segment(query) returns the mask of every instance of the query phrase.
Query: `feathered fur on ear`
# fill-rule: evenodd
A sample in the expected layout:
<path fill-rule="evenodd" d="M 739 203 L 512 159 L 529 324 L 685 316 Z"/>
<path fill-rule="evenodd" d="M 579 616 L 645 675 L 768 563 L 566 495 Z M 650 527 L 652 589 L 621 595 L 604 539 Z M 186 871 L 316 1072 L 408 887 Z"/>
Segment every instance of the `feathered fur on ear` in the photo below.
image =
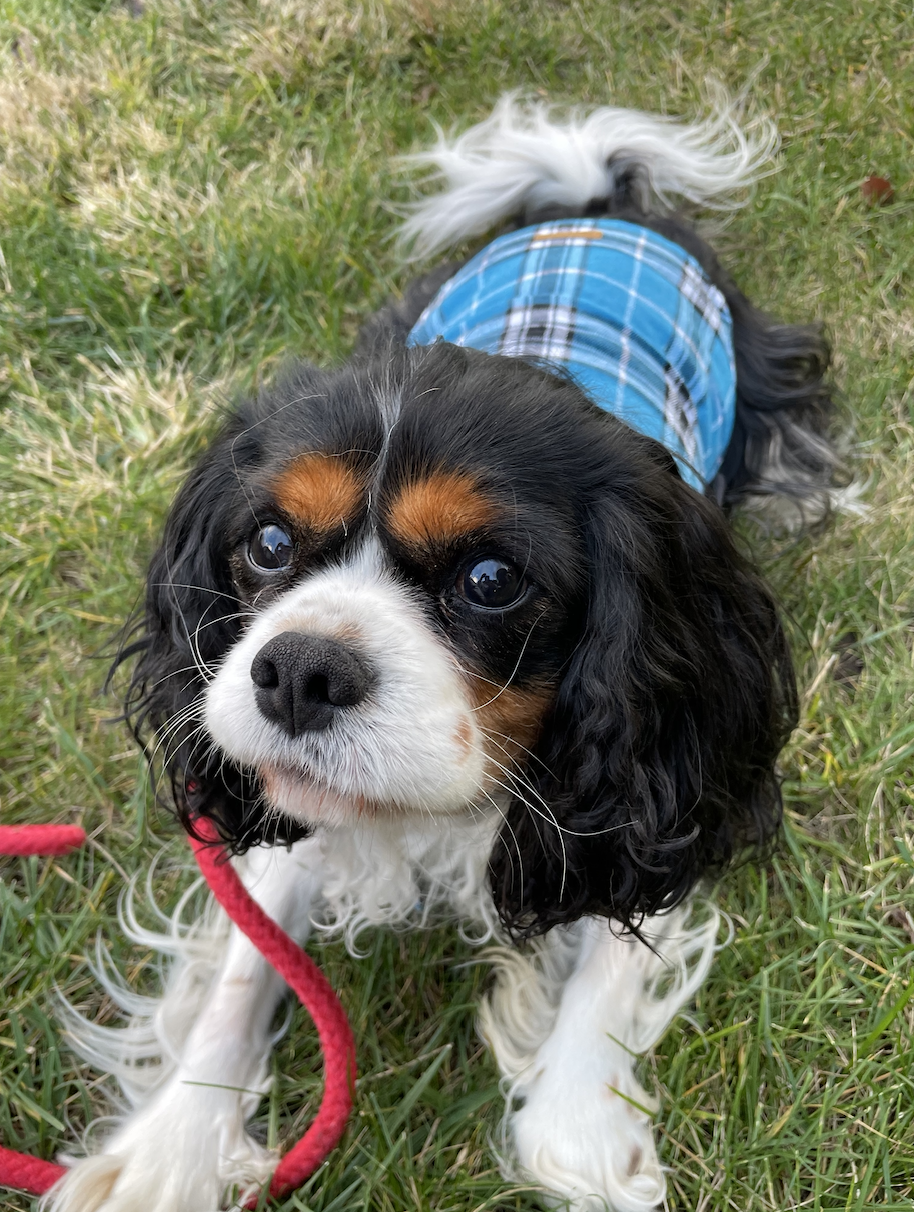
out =
<path fill-rule="evenodd" d="M 214 821 L 223 839 L 238 852 L 265 838 L 283 843 L 307 835 L 307 830 L 290 819 L 266 812 L 256 779 L 215 750 L 201 726 L 204 688 L 217 663 L 240 636 L 243 606 L 236 597 L 226 550 L 231 519 L 242 493 L 238 473 L 256 460 L 258 453 L 249 408 L 235 414 L 183 484 L 169 514 L 162 542 L 149 567 L 141 637 L 120 650 L 114 667 L 136 657 L 124 711 L 150 760 L 159 750 L 171 784 L 174 806 L 184 827 L 193 834 L 195 817 L 205 816 Z"/>
<path fill-rule="evenodd" d="M 796 720 L 796 689 L 790 657 L 771 594 L 738 552 L 719 508 L 659 468 L 655 475 L 642 478 L 635 494 L 610 485 L 592 508 L 586 533 L 591 582 L 585 631 L 570 661 L 537 753 L 525 772 L 523 794 L 515 799 L 489 865 L 496 905 L 510 931 L 529 936 L 588 914 L 602 914 L 636 930 L 641 917 L 678 904 L 703 874 L 718 870 L 745 847 L 762 845 L 772 837 L 782 817 L 775 761 Z"/>

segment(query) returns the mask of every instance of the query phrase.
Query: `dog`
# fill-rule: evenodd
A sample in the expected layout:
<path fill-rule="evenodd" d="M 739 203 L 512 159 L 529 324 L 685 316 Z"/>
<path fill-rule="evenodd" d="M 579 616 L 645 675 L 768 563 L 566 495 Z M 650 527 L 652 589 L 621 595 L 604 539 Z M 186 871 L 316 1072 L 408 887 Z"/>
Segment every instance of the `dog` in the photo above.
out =
<path fill-rule="evenodd" d="M 732 538 L 726 512 L 740 501 L 815 519 L 828 507 L 835 460 L 829 440 L 828 346 L 818 328 L 782 325 L 755 309 L 676 205 L 723 203 L 760 171 L 775 145 L 770 127 L 747 139 L 726 109 L 694 126 L 612 107 L 565 116 L 509 95 L 486 121 L 420 157 L 444 184 L 412 209 L 404 231 L 421 257 L 496 231 L 473 257 L 426 273 L 364 327 L 351 362 L 331 372 L 300 364 L 233 411 L 178 493 L 148 575 L 143 633 L 121 655 L 134 662 L 128 710 L 140 737 L 163 750 L 178 816 L 192 833 L 201 817 L 214 822 L 258 902 L 301 942 L 315 926 L 342 934 L 355 955 L 365 925 L 422 923 L 448 915 L 496 944 L 497 980 L 479 1019 L 508 1089 L 506 1164 L 573 1208 L 641 1212 L 663 1201 L 664 1180 L 634 1059 L 652 1045 L 704 981 L 715 952 L 719 915 L 697 892 L 735 860 L 772 842 L 782 816 L 776 760 L 797 719 L 796 680 L 774 597 Z M 112 980 L 108 992 L 137 1015 L 126 1030 L 105 1030 L 71 1016 L 70 1031 L 82 1053 L 119 1078 L 132 1108 L 93 1156 L 76 1161 L 44 1203 L 53 1212 L 211 1212 L 267 1180 L 277 1159 L 244 1130 L 265 1081 L 272 1019 L 284 986 L 249 942 L 215 915 L 159 941 L 126 912 L 127 932 L 176 956 L 164 997 L 150 1012 Z"/>

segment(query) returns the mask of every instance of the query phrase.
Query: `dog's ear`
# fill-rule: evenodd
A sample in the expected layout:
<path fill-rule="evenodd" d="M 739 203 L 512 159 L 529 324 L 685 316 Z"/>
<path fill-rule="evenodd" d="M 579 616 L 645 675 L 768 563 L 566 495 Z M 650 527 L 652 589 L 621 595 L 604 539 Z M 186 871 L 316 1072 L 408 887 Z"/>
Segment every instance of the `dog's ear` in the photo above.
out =
<path fill-rule="evenodd" d="M 241 634 L 244 607 L 236 596 L 227 549 L 232 518 L 243 490 L 239 475 L 259 457 L 247 410 L 242 409 L 231 418 L 183 484 L 169 513 L 161 545 L 150 562 L 140 636 L 120 650 L 115 665 L 135 659 L 124 710 L 148 756 L 159 755 L 171 784 L 173 803 L 184 826 L 193 834 L 195 817 L 212 818 L 224 840 L 238 852 L 257 842 L 268 832 L 270 840 L 289 841 L 305 833 L 291 821 L 274 819 L 265 812 L 256 778 L 226 760 L 209 740 L 202 725 L 203 693 L 220 660 Z"/>
<path fill-rule="evenodd" d="M 656 473 L 644 476 L 634 493 L 609 486 L 591 507 L 586 538 L 591 581 L 584 633 L 572 654 L 537 751 L 525 770 L 489 864 L 497 910 L 512 933 L 533 934 L 587 914 L 602 914 L 635 929 L 643 916 L 676 905 L 704 873 L 718 870 L 743 849 L 768 842 L 781 820 L 781 801 L 774 763 L 796 719 L 796 691 L 790 656 L 771 593 L 738 552 L 720 510 L 654 461 Z"/>

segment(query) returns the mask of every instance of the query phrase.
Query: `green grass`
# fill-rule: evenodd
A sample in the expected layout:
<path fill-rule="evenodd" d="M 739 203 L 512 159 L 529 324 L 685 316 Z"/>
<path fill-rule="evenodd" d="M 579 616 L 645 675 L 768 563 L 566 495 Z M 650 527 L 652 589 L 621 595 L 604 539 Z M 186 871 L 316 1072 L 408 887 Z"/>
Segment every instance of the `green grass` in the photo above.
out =
<path fill-rule="evenodd" d="M 662 1097 L 658 1143 L 671 1172 L 670 1207 L 684 1211 L 909 1208 L 914 1197 L 914 711 L 914 319 L 909 298 L 914 242 L 914 22 L 909 5 L 885 0 L 718 2 L 435 0 L 145 0 L 144 11 L 99 0 L 0 0 L 0 459 L 3 598 L 0 602 L 0 809 L 3 821 L 81 820 L 94 838 L 86 852 L 61 860 L 4 861 L 0 934 L 0 1140 L 49 1157 L 99 1112 L 99 1081 L 62 1048 L 53 1012 L 55 985 L 90 1013 L 113 1019 L 85 962 L 101 929 L 119 963 L 141 986 L 153 983 L 153 957 L 120 943 L 114 915 L 123 872 L 142 871 L 165 842 L 170 849 L 156 891 L 172 904 L 189 877 L 177 828 L 153 805 L 138 758 L 103 691 L 106 646 L 132 607 L 171 494 L 222 405 L 294 354 L 330 364 L 346 354 L 361 319 L 406 277 L 389 240 L 395 219 L 385 200 L 406 196 L 390 159 L 429 140 L 432 124 L 478 120 L 505 87 L 694 115 L 710 74 L 775 118 L 784 140 L 780 164 L 717 239 L 748 292 L 788 319 L 825 318 L 836 342 L 841 424 L 871 511 L 791 540 L 744 530 L 787 608 L 805 695 L 801 724 L 784 759 L 789 827 L 773 861 L 729 876 L 719 894 L 736 927 L 690 1017 L 679 1020 L 643 1068 Z M 535 1209 L 537 1193 L 504 1186 L 490 1144 L 501 1115 L 495 1072 L 474 1035 L 473 1005 L 487 977 L 451 930 L 408 936 L 370 935 L 368 958 L 353 962 L 334 944 L 319 952 L 354 1021 L 362 1076 L 356 1111 L 342 1146 L 285 1210 Z M 271 1142 L 289 1142 L 313 1114 L 321 1086 L 312 1033 L 301 1011 L 275 1057 L 276 1087 L 258 1115 Z M 873 171 L 893 179 L 896 201 L 868 209 L 858 186 Z M 28 1199 L 0 1195 L 0 1207 L 27 1209 Z"/>

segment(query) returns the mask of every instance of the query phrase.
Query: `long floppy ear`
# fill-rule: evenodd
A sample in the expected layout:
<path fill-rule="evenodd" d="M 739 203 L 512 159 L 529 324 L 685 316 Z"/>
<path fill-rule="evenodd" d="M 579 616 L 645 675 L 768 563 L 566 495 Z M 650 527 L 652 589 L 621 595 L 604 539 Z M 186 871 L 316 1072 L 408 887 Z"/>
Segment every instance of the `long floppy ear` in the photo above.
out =
<path fill-rule="evenodd" d="M 184 827 L 193 834 L 195 817 L 212 818 L 224 840 L 238 852 L 268 836 L 270 841 L 291 841 L 307 833 L 295 822 L 266 813 L 255 777 L 228 761 L 210 742 L 202 726 L 203 692 L 217 664 L 241 634 L 244 607 L 236 597 L 227 552 L 230 521 L 242 491 L 237 473 L 256 460 L 258 453 L 248 408 L 233 416 L 180 489 L 167 520 L 162 542 L 152 559 L 148 573 L 144 615 L 139 637 L 120 651 L 114 667 L 136 657 L 124 711 L 151 761 L 159 752 L 171 784 L 173 804 Z"/>
<path fill-rule="evenodd" d="M 704 873 L 718 870 L 743 849 L 768 842 L 781 822 L 781 801 L 774 763 L 796 720 L 796 689 L 790 657 L 771 593 L 738 552 L 718 507 L 657 466 L 658 474 L 648 475 L 636 494 L 607 487 L 591 509 L 586 540 L 591 582 L 584 634 L 567 667 L 552 715 L 491 857 L 490 874 L 497 908 L 510 931 L 528 936 L 588 914 L 602 914 L 636 930 L 642 917 L 679 903 Z"/>

